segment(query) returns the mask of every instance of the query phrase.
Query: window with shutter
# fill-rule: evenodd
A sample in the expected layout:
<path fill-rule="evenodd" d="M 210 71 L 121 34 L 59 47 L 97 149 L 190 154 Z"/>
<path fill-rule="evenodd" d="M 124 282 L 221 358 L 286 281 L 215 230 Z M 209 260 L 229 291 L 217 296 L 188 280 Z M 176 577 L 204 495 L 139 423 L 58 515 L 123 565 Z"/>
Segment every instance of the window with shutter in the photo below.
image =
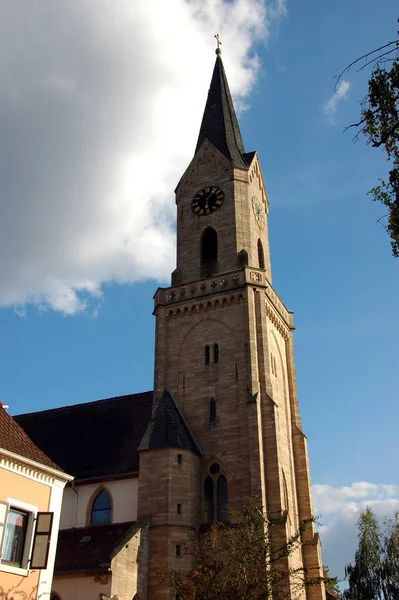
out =
<path fill-rule="evenodd" d="M 8 508 L 8 504 L 0 501 L 0 558 L 1 560 L 4 534 L 6 522 Z"/>
<path fill-rule="evenodd" d="M 35 569 L 47 569 L 47 564 L 53 519 L 53 513 L 49 512 L 39 512 L 37 515 L 36 523 L 30 568 Z"/>

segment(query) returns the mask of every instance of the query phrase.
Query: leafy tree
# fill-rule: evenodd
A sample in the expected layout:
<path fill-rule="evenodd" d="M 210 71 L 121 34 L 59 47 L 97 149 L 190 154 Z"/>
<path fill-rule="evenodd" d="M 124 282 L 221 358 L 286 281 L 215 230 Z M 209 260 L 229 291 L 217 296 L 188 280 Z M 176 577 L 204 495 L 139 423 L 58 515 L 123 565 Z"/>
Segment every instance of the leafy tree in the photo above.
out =
<path fill-rule="evenodd" d="M 384 520 L 384 529 L 381 534 L 377 520 L 371 509 L 367 508 L 365 512 L 361 514 L 358 524 L 359 532 L 359 544 L 355 556 L 355 564 L 347 565 L 345 572 L 349 579 L 349 588 L 345 591 L 344 596 L 347 600 L 398 600 L 399 596 L 399 513 L 395 514 L 393 518 Z"/>
<path fill-rule="evenodd" d="M 338 583 L 338 578 L 336 577 L 331 577 L 330 573 L 329 572 L 329 567 L 325 565 L 323 565 L 323 571 L 324 583 L 326 590 L 330 590 L 339 594 L 341 593 L 340 590 Z"/>
<path fill-rule="evenodd" d="M 216 522 L 208 530 L 192 540 L 191 546 L 185 550 L 185 554 L 189 554 L 194 566 L 188 573 L 172 570 L 162 574 L 179 600 L 265 600 L 301 597 L 304 587 L 321 583 L 322 577 L 311 578 L 304 569 L 294 566 L 289 559 L 300 547 L 302 535 L 309 522 L 304 523 L 298 531 L 289 539 L 288 543 L 279 543 L 282 524 L 273 525 L 268 522 L 265 515 L 250 501 L 242 512 L 228 510 L 233 524 Z"/>
<path fill-rule="evenodd" d="M 354 139 L 357 139 L 360 133 L 365 135 L 368 143 L 377 148 L 382 148 L 389 163 L 388 180 L 380 179 L 379 185 L 369 191 L 373 199 L 382 203 L 388 210 L 386 215 L 387 223 L 385 227 L 390 237 L 393 256 L 399 257 L 399 40 L 397 39 L 358 58 L 345 68 L 337 79 L 337 83 L 345 72 L 364 61 L 359 71 L 372 64 L 371 77 L 368 84 L 368 93 L 363 100 L 360 121 L 351 125 L 346 129 L 353 127 L 359 129 Z"/>
<path fill-rule="evenodd" d="M 381 575 L 383 593 L 385 600 L 391 600 L 399 598 L 399 513 L 397 512 L 392 519 L 386 519 L 384 523 L 385 529 L 383 540 L 383 553 Z"/>
<path fill-rule="evenodd" d="M 381 553 L 382 551 L 379 526 L 376 517 L 369 507 L 361 515 L 358 522 L 359 537 L 359 543 L 358 548 L 355 554 L 355 565 L 350 564 L 345 567 L 345 576 L 348 577 L 349 587 L 344 593 L 344 597 L 348 600 L 378 600 L 384 598 L 382 591 L 381 580 Z"/>

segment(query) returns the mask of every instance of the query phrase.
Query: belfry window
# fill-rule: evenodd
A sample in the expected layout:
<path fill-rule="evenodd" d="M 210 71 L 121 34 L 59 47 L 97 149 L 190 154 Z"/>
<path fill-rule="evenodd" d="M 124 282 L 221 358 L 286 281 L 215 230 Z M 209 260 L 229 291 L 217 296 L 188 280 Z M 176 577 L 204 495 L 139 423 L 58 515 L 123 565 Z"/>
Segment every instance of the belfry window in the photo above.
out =
<path fill-rule="evenodd" d="M 217 343 L 215 343 L 214 346 L 214 363 L 218 363 L 219 361 L 219 347 Z"/>
<path fill-rule="evenodd" d="M 216 421 L 216 403 L 214 399 L 211 399 L 210 404 L 210 415 L 209 422 L 211 423 L 215 423 Z"/>
<path fill-rule="evenodd" d="M 218 249 L 218 241 L 216 232 L 212 227 L 207 227 L 203 232 L 201 237 L 200 252 L 201 272 L 203 276 L 210 276 L 215 273 L 217 269 Z"/>
<path fill-rule="evenodd" d="M 111 517 L 112 505 L 111 498 L 107 491 L 103 489 L 98 493 L 93 502 L 91 512 L 91 518 L 90 520 L 91 524 L 107 523 L 111 523 Z"/>
<path fill-rule="evenodd" d="M 205 365 L 209 365 L 210 363 L 210 347 L 211 346 L 207 345 L 205 347 Z"/>
<path fill-rule="evenodd" d="M 218 255 L 218 245 L 217 234 L 215 230 L 211 227 L 207 227 L 202 234 L 201 239 L 201 263 L 213 261 L 217 261 Z"/>
<path fill-rule="evenodd" d="M 259 268 L 261 269 L 265 269 L 264 253 L 263 249 L 263 245 L 260 239 L 258 239 L 258 244 L 257 242 L 258 250 L 258 260 Z"/>
<path fill-rule="evenodd" d="M 203 494 L 203 515 L 204 523 L 209 524 L 215 521 L 219 521 L 225 523 L 229 522 L 229 516 L 227 511 L 228 505 L 228 491 L 227 480 L 219 464 L 217 463 L 213 463 L 208 467 L 207 475 L 204 481 Z"/>

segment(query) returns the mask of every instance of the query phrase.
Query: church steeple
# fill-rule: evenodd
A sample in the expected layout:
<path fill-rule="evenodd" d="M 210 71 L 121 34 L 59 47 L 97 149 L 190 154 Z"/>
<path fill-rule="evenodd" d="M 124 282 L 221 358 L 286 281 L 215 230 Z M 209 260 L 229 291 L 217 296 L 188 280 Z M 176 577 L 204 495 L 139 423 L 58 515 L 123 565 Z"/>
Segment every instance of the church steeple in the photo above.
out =
<path fill-rule="evenodd" d="M 225 157 L 232 161 L 234 166 L 246 168 L 248 167 L 245 157 L 245 151 L 232 99 L 227 80 L 221 57 L 219 52 L 217 56 L 202 121 L 196 148 L 196 153 L 205 139 L 208 139 Z"/>

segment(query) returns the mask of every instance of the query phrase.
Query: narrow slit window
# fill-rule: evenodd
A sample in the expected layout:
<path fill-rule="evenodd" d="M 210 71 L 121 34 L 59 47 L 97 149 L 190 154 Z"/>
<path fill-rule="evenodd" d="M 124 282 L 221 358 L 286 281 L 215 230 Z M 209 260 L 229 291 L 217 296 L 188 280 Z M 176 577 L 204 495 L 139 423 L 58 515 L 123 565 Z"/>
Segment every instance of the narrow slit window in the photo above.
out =
<path fill-rule="evenodd" d="M 207 345 L 205 347 L 205 365 L 209 365 L 210 363 L 210 347 L 211 346 Z"/>
<path fill-rule="evenodd" d="M 182 504 L 177 504 L 177 514 L 181 515 L 182 513 Z"/>
<path fill-rule="evenodd" d="M 177 545 L 176 546 L 176 550 L 175 548 L 176 554 L 177 557 L 181 557 L 182 555 L 182 548 L 180 544 L 179 544 Z"/>
<path fill-rule="evenodd" d="M 177 462 L 178 464 L 182 464 L 183 462 L 183 455 L 181 454 L 177 454 Z"/>
<path fill-rule="evenodd" d="M 215 343 L 214 346 L 214 363 L 218 363 L 219 361 L 219 347 L 217 343 Z"/>
<path fill-rule="evenodd" d="M 210 404 L 210 423 L 215 423 L 216 421 L 216 403 L 214 399 L 211 399 Z"/>
<path fill-rule="evenodd" d="M 259 268 L 261 269 L 265 269 L 264 253 L 263 246 L 263 245 L 260 239 L 258 239 L 258 260 Z"/>

